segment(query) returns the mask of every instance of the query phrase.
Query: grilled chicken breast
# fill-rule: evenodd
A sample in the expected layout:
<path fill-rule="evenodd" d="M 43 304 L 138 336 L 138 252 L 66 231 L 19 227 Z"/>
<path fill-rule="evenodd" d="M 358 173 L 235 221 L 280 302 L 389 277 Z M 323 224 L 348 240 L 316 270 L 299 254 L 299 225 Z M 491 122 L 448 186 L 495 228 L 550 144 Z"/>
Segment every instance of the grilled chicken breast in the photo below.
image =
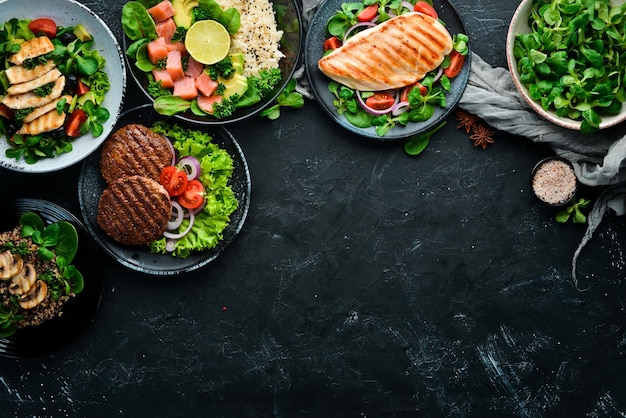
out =
<path fill-rule="evenodd" d="M 49 132 L 57 129 L 63 126 L 66 118 L 66 112 L 59 113 L 55 108 L 42 115 L 28 123 L 24 123 L 22 127 L 16 132 L 17 134 L 32 135 L 36 135 L 45 132 Z"/>
<path fill-rule="evenodd" d="M 412 12 L 395 17 L 372 28 L 363 31 L 355 35 L 338 48 L 318 61 L 318 67 L 326 75 L 332 79 L 351 88 L 366 91 L 377 91 L 403 87 L 419 81 L 429 72 L 437 68 L 452 49 L 452 39 L 446 28 L 437 20 L 418 12 Z"/>
<path fill-rule="evenodd" d="M 35 79 L 22 83 L 10 85 L 6 90 L 9 95 L 14 95 L 26 93 L 40 87 L 55 81 L 63 75 L 57 68 L 53 68 L 53 69 L 45 73 L 39 77 Z"/>
<path fill-rule="evenodd" d="M 145 245 L 161 237 L 171 217 L 171 207 L 170 198 L 165 188 L 156 181 L 143 176 L 136 175 L 121 178 L 108 186 L 104 191 L 99 202 L 97 216 L 97 221 L 100 227 L 106 234 L 116 241 L 128 245 Z"/>
<path fill-rule="evenodd" d="M 65 99 L 68 104 L 72 99 L 72 95 L 65 95 L 60 97 L 56 100 L 54 100 L 40 107 L 36 108 L 30 113 L 23 118 L 23 123 L 27 123 L 31 122 L 52 110 L 56 110 L 57 105 L 59 101 Z"/>
<path fill-rule="evenodd" d="M 168 139 L 141 124 L 129 124 L 117 130 L 104 142 L 100 159 L 100 169 L 103 177 L 108 184 L 121 177 L 133 175 L 142 175 L 158 181 L 161 172 L 166 166 L 171 165 L 173 158 L 172 147 Z"/>
<path fill-rule="evenodd" d="M 55 64 L 52 60 L 48 60 L 45 64 L 38 65 L 31 69 L 27 69 L 21 65 L 17 65 L 11 66 L 4 71 L 10 84 L 15 84 L 24 83 L 35 79 L 50 71 L 55 68 Z"/>
<path fill-rule="evenodd" d="M 22 43 L 20 50 L 9 58 L 10 62 L 15 65 L 21 65 L 25 60 L 34 58 L 48 53 L 54 51 L 54 46 L 47 36 L 40 36 L 29 40 Z"/>
<path fill-rule="evenodd" d="M 12 95 L 8 95 L 3 98 L 2 101 L 6 106 L 12 109 L 24 109 L 32 107 L 40 107 L 60 97 L 63 91 L 65 84 L 65 76 L 60 76 L 55 82 L 55 84 L 51 92 L 47 96 L 39 97 L 31 91 L 22 94 Z"/>

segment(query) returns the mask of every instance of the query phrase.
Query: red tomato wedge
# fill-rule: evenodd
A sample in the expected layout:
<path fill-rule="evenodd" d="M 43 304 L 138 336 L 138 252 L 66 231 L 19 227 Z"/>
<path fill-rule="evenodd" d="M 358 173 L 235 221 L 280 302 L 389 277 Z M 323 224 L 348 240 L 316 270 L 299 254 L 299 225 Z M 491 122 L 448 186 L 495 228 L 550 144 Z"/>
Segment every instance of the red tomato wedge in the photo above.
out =
<path fill-rule="evenodd" d="M 180 205 L 188 209 L 195 209 L 199 207 L 204 203 L 204 199 L 205 189 L 203 185 L 200 181 L 196 180 L 189 181 L 186 189 L 183 194 L 178 197 L 178 201 Z"/>
<path fill-rule="evenodd" d="M 65 123 L 65 129 L 67 136 L 75 138 L 81 136 L 80 126 L 86 121 L 88 117 L 85 111 L 81 109 L 75 109 L 68 117 Z"/>
<path fill-rule="evenodd" d="M 360 22 L 364 22 L 371 21 L 378 13 L 378 4 L 373 4 L 369 6 L 368 6 L 362 11 L 357 15 L 357 20 Z"/>
<path fill-rule="evenodd" d="M 465 60 L 465 56 L 454 50 L 453 49 L 449 56 L 450 58 L 450 65 L 442 71 L 449 78 L 453 78 L 457 76 L 460 72 L 463 66 Z"/>
<path fill-rule="evenodd" d="M 394 97 L 386 93 L 378 92 L 371 96 L 366 99 L 365 104 L 371 108 L 377 110 L 384 110 L 389 108 L 393 105 L 395 101 Z"/>
<path fill-rule="evenodd" d="M 414 10 L 415 12 L 419 12 L 427 15 L 435 19 L 438 19 L 438 15 L 436 11 L 433 7 L 432 5 L 425 1 L 418 1 L 414 6 Z"/>
<path fill-rule="evenodd" d="M 57 33 L 57 27 L 56 23 L 52 19 L 46 18 L 39 18 L 33 20 L 29 23 L 28 27 L 34 34 L 39 36 L 44 35 L 50 38 L 55 38 Z"/>
<path fill-rule="evenodd" d="M 90 87 L 84 83 L 80 80 L 79 79 L 77 83 L 76 94 L 79 96 L 81 96 L 85 94 L 90 91 Z"/>
<path fill-rule="evenodd" d="M 325 40 L 323 45 L 324 51 L 334 50 L 338 48 L 342 45 L 342 42 L 338 37 L 334 36 Z"/>
<path fill-rule="evenodd" d="M 417 88 L 420 90 L 420 94 L 423 96 L 427 94 L 429 90 L 425 86 L 418 82 L 414 83 L 416 84 L 410 85 L 408 86 L 403 89 L 401 93 L 400 101 L 404 102 L 408 101 L 408 98 L 409 94 L 413 88 Z"/>
<path fill-rule="evenodd" d="M 187 188 L 188 184 L 187 174 L 183 171 L 174 166 L 169 166 L 164 168 L 161 172 L 159 181 L 164 187 L 170 196 L 179 196 L 183 194 Z"/>

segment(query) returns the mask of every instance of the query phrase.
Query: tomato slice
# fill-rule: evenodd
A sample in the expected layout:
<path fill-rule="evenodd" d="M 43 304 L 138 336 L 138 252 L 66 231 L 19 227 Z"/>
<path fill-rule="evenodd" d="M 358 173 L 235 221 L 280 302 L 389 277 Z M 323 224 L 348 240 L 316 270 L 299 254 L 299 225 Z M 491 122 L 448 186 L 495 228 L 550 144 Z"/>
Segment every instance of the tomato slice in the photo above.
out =
<path fill-rule="evenodd" d="M 85 94 L 90 91 L 90 87 L 84 83 L 80 80 L 77 80 L 76 94 L 79 96 L 81 96 Z"/>
<path fill-rule="evenodd" d="M 463 66 L 465 60 L 465 56 L 453 49 L 449 55 L 450 61 L 450 65 L 442 71 L 448 78 L 452 78 L 457 76 L 460 72 Z"/>
<path fill-rule="evenodd" d="M 334 36 L 333 37 L 326 39 L 323 45 L 324 49 L 324 51 L 334 50 L 340 47 L 342 44 L 341 40 L 338 37 Z"/>
<path fill-rule="evenodd" d="M 170 196 L 178 196 L 182 195 L 185 191 L 188 185 L 187 173 L 183 171 L 174 166 L 168 166 L 161 171 L 159 180 L 166 190 Z"/>
<path fill-rule="evenodd" d="M 31 21 L 28 26 L 29 28 L 34 34 L 39 36 L 44 35 L 50 38 L 55 38 L 57 33 L 57 27 L 56 23 L 52 19 L 46 18 L 39 18 Z"/>
<path fill-rule="evenodd" d="M 395 100 L 393 96 L 387 93 L 378 92 L 371 96 L 366 99 L 365 104 L 371 108 L 377 110 L 385 110 L 389 108 L 394 104 Z"/>
<path fill-rule="evenodd" d="M 378 4 L 373 4 L 369 6 L 368 6 L 362 11 L 357 15 L 357 21 L 361 22 L 365 22 L 370 21 L 378 14 Z"/>
<path fill-rule="evenodd" d="M 12 119 L 14 114 L 14 112 L 4 104 L 0 103 L 0 116 L 4 117 L 6 119 Z"/>
<path fill-rule="evenodd" d="M 408 98 L 409 94 L 413 88 L 417 88 L 420 90 L 420 94 L 423 96 L 427 94 L 429 90 L 425 86 L 418 82 L 414 83 L 416 84 L 410 85 L 408 86 L 403 89 L 401 93 L 400 101 L 404 102 L 408 101 Z"/>
<path fill-rule="evenodd" d="M 199 207 L 204 203 L 204 199 L 205 189 L 203 185 L 200 181 L 196 180 L 189 181 L 186 189 L 184 193 L 178 197 L 178 201 L 180 205 L 188 209 L 195 209 Z"/>
<path fill-rule="evenodd" d="M 88 117 L 85 111 L 81 109 L 75 109 L 68 117 L 65 123 L 65 130 L 67 136 L 75 138 L 81 136 L 80 126 L 86 121 Z"/>
<path fill-rule="evenodd" d="M 427 15 L 435 19 L 438 19 L 438 15 L 436 11 L 433 7 L 432 5 L 425 1 L 418 1 L 414 6 L 414 10 L 415 12 L 419 12 Z"/>

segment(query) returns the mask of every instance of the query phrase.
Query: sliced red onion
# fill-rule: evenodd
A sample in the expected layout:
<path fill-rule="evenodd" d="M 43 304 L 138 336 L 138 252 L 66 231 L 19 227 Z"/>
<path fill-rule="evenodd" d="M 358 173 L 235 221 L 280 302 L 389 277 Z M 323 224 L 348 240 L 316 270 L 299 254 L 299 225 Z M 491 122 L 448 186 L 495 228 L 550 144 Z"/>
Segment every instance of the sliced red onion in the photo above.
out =
<path fill-rule="evenodd" d="M 393 116 L 397 116 L 405 112 L 409 109 L 409 102 L 405 101 L 400 101 L 396 103 L 391 107 L 391 112 Z"/>
<path fill-rule="evenodd" d="M 174 233 L 166 231 L 163 234 L 164 237 L 171 239 L 179 239 L 185 236 L 191 229 L 194 223 L 195 219 L 195 215 L 191 212 L 190 211 L 189 224 L 185 229 L 184 231 L 178 233 Z"/>
<path fill-rule="evenodd" d="M 184 216 L 185 218 L 189 218 L 191 213 L 192 213 L 195 215 L 197 215 L 203 210 L 206 205 L 206 200 L 205 198 L 202 205 L 201 205 L 197 208 L 190 210 L 185 211 L 185 215 Z"/>
<path fill-rule="evenodd" d="M 360 27 L 371 27 L 376 26 L 376 24 L 370 21 L 366 21 L 368 22 L 361 22 L 354 25 L 347 30 L 343 38 L 343 42 L 345 42 L 348 38 L 351 33 L 356 29 Z"/>
<path fill-rule="evenodd" d="M 171 165 L 175 165 L 176 161 L 176 153 L 172 143 L 167 137 L 163 136 L 165 139 L 171 151 L 172 157 L 171 161 Z"/>
<path fill-rule="evenodd" d="M 174 251 L 176 247 L 177 241 L 176 239 L 166 239 L 165 249 L 169 252 L 173 252 Z"/>
<path fill-rule="evenodd" d="M 200 174 L 201 166 L 200 168 L 200 163 L 196 157 L 190 156 L 186 156 L 178 160 L 177 167 L 187 173 L 188 180 L 193 180 L 197 178 Z"/>
<path fill-rule="evenodd" d="M 402 3 L 401 1 L 401 6 L 408 9 L 410 12 L 414 11 L 414 5 L 407 1 L 403 1 Z"/>
<path fill-rule="evenodd" d="M 167 224 L 166 229 L 170 231 L 175 230 L 179 228 L 183 220 L 184 216 L 184 210 L 180 204 L 174 200 L 170 201 L 172 208 L 172 216 L 171 220 Z"/>
<path fill-rule="evenodd" d="M 434 78 L 434 81 L 432 82 L 437 82 L 441 77 L 443 73 L 443 68 L 440 66 L 437 73 Z"/>

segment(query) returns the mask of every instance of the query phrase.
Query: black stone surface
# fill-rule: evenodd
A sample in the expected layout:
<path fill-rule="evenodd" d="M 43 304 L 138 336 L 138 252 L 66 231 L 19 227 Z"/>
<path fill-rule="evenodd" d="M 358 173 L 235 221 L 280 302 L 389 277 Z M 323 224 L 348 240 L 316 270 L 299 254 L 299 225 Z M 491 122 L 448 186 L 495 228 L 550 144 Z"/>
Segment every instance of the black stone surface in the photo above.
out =
<path fill-rule="evenodd" d="M 574 288 L 570 275 L 572 255 L 586 227 L 554 222 L 555 210 L 541 205 L 529 190 L 529 173 L 535 163 L 552 152 L 521 138 L 497 131 L 492 147 L 476 149 L 452 116 L 420 157 L 406 156 L 401 145 L 367 142 L 331 122 L 318 104 L 308 101 L 302 110 L 284 112 L 278 121 L 256 119 L 230 127 L 247 157 L 252 179 L 251 205 L 247 221 L 234 243 L 208 267 L 179 277 L 157 278 L 130 271 L 103 254 L 101 264 L 106 284 L 101 306 L 92 324 L 70 344 L 46 356 L 23 359 L 0 358 L 0 415 L 8 417 L 38 416 L 71 417 L 319 417 L 500 417 L 623 416 L 626 412 L 626 334 L 624 316 L 625 220 L 608 214 L 579 261 L 582 292 Z M 505 66 L 505 34 L 518 0 L 459 0 L 452 2 L 464 20 L 474 50 L 492 65 Z M 54 174 L 29 175 L 0 171 L 0 197 L 15 193 L 51 200 L 79 214 L 77 188 L 79 165 Z M 83 2 L 99 13 L 119 37 L 122 0 Z M 125 108 L 139 104 L 142 97 L 130 81 Z M 598 190 L 584 190 L 592 198 Z"/>

